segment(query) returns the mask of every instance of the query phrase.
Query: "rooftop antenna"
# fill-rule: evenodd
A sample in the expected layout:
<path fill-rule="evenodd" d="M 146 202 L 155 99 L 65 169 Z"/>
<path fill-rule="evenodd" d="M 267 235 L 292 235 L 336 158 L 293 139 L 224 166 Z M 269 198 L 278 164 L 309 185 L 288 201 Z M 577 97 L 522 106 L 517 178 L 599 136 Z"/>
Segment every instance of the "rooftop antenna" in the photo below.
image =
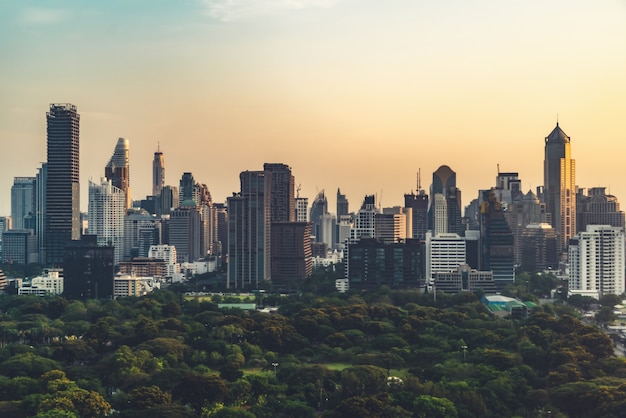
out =
<path fill-rule="evenodd" d="M 500 175 L 500 172 L 499 163 L 497 163 L 497 174 Z"/>
<path fill-rule="evenodd" d="M 421 188 L 421 168 L 418 168 L 417 177 L 417 189 L 418 195 Z"/>

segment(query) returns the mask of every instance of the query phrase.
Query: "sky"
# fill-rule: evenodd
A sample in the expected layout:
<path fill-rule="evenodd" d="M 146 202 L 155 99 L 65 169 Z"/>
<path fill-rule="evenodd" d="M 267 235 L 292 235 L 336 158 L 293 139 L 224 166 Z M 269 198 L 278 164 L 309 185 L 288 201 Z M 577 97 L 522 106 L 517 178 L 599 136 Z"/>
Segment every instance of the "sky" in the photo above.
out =
<path fill-rule="evenodd" d="M 177 186 L 183 172 L 192 172 L 196 180 L 207 185 L 216 203 L 239 191 L 239 172 L 262 169 L 265 161 L 290 165 L 301 195 L 312 201 L 319 190 L 325 190 L 333 213 L 337 188 L 348 196 L 351 211 L 357 209 L 366 194 L 375 194 L 381 207 L 403 205 L 403 194 L 417 189 L 417 173 L 421 171 L 421 187 L 428 191 L 434 170 L 445 164 L 455 171 L 464 207 L 478 195 L 478 190 L 493 188 L 498 171 L 519 173 L 524 191 L 534 190 L 543 183 L 544 140 L 557 123 L 571 138 L 572 158 L 576 160 L 576 182 L 580 188 L 604 186 L 621 201 L 626 201 L 626 177 L 623 170 L 626 145 L 626 0 L 473 0 L 376 0 L 184 0 L 34 1 L 0 1 L 0 215 L 10 215 L 10 190 L 15 176 L 34 176 L 46 156 L 46 113 L 51 103 L 73 103 L 80 114 L 81 209 L 87 211 L 88 179 L 99 180 L 120 136 L 129 139 L 132 198 L 140 199 L 151 193 L 153 153 L 159 148 L 165 154 L 166 184 Z"/>

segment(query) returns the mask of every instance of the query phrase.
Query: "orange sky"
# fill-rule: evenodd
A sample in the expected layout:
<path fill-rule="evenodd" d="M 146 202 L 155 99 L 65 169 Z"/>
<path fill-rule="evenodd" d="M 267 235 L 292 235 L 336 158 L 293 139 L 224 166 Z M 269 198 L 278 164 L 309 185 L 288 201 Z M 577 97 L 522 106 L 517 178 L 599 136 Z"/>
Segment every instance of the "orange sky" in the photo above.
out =
<path fill-rule="evenodd" d="M 466 206 L 479 190 L 494 186 L 497 169 L 519 172 L 524 190 L 534 189 L 543 182 L 543 142 L 559 118 L 560 126 L 571 137 L 579 187 L 607 186 L 620 200 L 626 199 L 626 183 L 622 174 L 622 157 L 626 152 L 626 82 L 626 4 L 622 1 L 464 1 L 282 0 L 181 1 L 177 2 L 111 2 L 86 5 L 77 1 L 27 1 L 0 5 L 0 38 L 10 42 L 0 42 L 0 142 L 0 215 L 10 215 L 10 189 L 14 176 L 34 176 L 46 153 L 45 113 L 51 101 L 76 103 L 81 117 L 81 207 L 87 207 L 87 179 L 101 177 L 119 136 L 130 140 L 132 198 L 138 199 L 151 192 L 151 160 L 158 143 L 166 158 L 166 183 L 176 186 L 183 172 L 191 170 L 196 180 L 207 184 L 216 202 L 239 190 L 238 175 L 240 171 L 261 169 L 264 162 L 289 163 L 304 196 L 313 198 L 318 190 L 325 189 L 333 212 L 336 188 L 340 187 L 355 210 L 365 194 L 378 194 L 384 206 L 402 205 L 402 194 L 416 189 L 416 173 L 421 167 L 423 188 L 428 189 L 434 171 L 443 163 L 455 170 Z"/>

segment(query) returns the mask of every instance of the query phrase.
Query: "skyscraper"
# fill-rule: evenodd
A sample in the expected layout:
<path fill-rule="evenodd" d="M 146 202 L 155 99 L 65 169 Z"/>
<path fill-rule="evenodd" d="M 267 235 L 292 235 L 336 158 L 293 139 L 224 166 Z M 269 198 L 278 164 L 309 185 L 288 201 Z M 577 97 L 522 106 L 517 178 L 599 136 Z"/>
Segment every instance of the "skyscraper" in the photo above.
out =
<path fill-rule="evenodd" d="M 625 289 L 624 232 L 622 228 L 605 225 L 588 225 L 586 231 L 578 233 L 570 240 L 568 250 L 569 272 L 569 293 L 592 297 L 598 299 L 605 294 L 621 295 Z"/>
<path fill-rule="evenodd" d="M 80 239 L 80 195 L 79 172 L 79 124 L 80 118 L 75 105 L 52 103 L 47 114 L 47 170 L 46 193 L 46 232 L 45 237 L 46 265 L 51 266 L 63 266 L 65 249 L 67 242 Z"/>
<path fill-rule="evenodd" d="M 270 204 L 271 222 L 295 222 L 295 181 L 290 167 L 284 164 L 276 163 L 265 163 L 264 166 L 265 175 L 271 183 Z"/>
<path fill-rule="evenodd" d="M 270 229 L 271 225 L 270 212 L 270 194 L 271 182 L 265 178 L 265 171 L 245 171 L 240 174 L 241 192 L 227 199 L 228 215 L 228 236 L 229 256 L 227 282 L 227 288 L 248 288 L 257 289 L 260 282 L 271 279 L 271 242 Z"/>
<path fill-rule="evenodd" d="M 131 201 L 131 197 L 129 177 L 129 141 L 123 138 L 119 138 L 112 156 L 105 168 L 105 177 L 111 181 L 113 186 L 123 191 L 125 198 L 124 209 L 127 209 L 132 206 Z"/>
<path fill-rule="evenodd" d="M 557 251 L 561 253 L 567 251 L 568 240 L 576 234 L 576 205 L 575 182 L 575 160 L 571 159 L 570 139 L 559 126 L 558 121 L 556 126 L 553 130 L 545 139 L 544 178 L 544 189 L 543 198 L 547 206 L 547 210 L 551 215 L 552 225 L 557 233 Z"/>
<path fill-rule="evenodd" d="M 321 239 L 321 230 L 320 217 L 324 214 L 328 213 L 328 203 L 323 190 L 321 190 L 317 195 L 314 200 L 311 206 L 309 219 L 312 224 L 312 235 L 315 236 L 315 241 L 320 243 Z"/>
<path fill-rule="evenodd" d="M 152 192 L 153 196 L 159 196 L 163 187 L 165 186 L 165 166 L 163 154 L 159 148 L 154 154 L 153 165 L 153 187 Z"/>
<path fill-rule="evenodd" d="M 124 248 L 124 217 L 126 212 L 125 207 L 126 197 L 123 190 L 113 185 L 111 179 L 102 179 L 100 184 L 90 181 L 89 183 L 88 220 L 88 234 L 97 236 L 97 244 L 101 246 L 114 246 L 114 263 L 117 265 L 122 259 Z"/>
<path fill-rule="evenodd" d="M 35 177 L 15 177 L 11 190 L 11 216 L 13 220 L 13 229 L 34 229 L 33 223 L 34 221 L 36 190 L 36 186 Z"/>
<path fill-rule="evenodd" d="M 436 216 L 436 207 L 441 207 L 441 205 L 434 205 L 437 201 L 436 194 L 441 194 L 445 200 L 445 204 L 447 213 L 447 221 L 446 219 L 447 230 L 440 232 L 447 233 L 455 233 L 462 236 L 464 232 L 461 215 L 461 192 L 456 186 L 456 173 L 446 165 L 442 165 L 433 174 L 433 178 L 430 193 L 431 198 L 429 210 L 429 229 L 434 230 L 437 223 Z"/>
<path fill-rule="evenodd" d="M 349 213 L 349 203 L 344 193 L 343 195 L 338 187 L 337 193 L 336 204 L 336 216 L 339 220 L 342 216 L 350 214 Z"/>

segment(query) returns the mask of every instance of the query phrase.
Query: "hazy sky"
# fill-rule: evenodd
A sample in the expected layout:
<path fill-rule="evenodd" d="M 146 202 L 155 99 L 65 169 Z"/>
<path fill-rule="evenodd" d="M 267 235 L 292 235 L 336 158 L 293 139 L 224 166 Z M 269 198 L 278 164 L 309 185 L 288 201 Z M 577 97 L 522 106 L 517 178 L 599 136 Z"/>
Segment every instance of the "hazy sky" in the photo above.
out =
<path fill-rule="evenodd" d="M 347 194 L 351 209 L 356 209 L 365 194 L 378 194 L 383 206 L 401 205 L 404 193 L 416 189 L 416 172 L 421 168 L 423 188 L 427 190 L 437 167 L 448 164 L 455 172 L 465 207 L 479 190 L 494 187 L 497 170 L 519 172 L 525 192 L 543 183 L 544 140 L 557 122 L 570 137 L 579 187 L 606 186 L 626 205 L 626 25 L 626 0 L 425 1 L 417 0 L 333 0 L 41 1 L 0 1 L 0 215 L 10 215 L 10 190 L 14 176 L 34 176 L 46 155 L 46 112 L 52 102 L 76 104 L 81 115 L 81 207 L 86 211 L 88 178 L 99 180 L 120 136 L 130 141 L 131 185 L 134 200 L 151 193 L 152 159 L 159 143 L 166 160 L 166 183 L 177 186 L 182 173 L 190 170 L 197 181 L 207 184 L 217 203 L 239 189 L 239 172 L 261 169 L 265 161 L 290 164 L 303 195 L 312 200 L 318 190 L 325 189 L 333 212 L 337 187 Z"/>

